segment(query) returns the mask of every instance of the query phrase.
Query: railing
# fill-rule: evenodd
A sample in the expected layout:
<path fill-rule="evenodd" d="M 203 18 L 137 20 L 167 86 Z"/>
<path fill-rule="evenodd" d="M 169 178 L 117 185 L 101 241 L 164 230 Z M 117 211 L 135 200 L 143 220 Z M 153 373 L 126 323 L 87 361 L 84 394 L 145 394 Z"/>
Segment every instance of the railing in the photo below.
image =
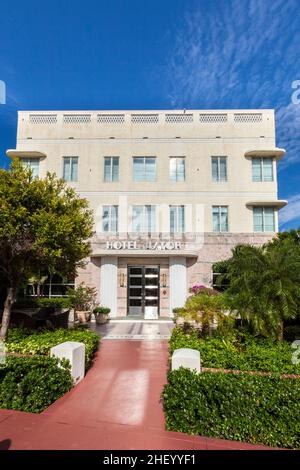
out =
<path fill-rule="evenodd" d="M 163 124 L 171 126 L 175 124 L 203 126 L 218 125 L 222 126 L 231 123 L 235 125 L 256 125 L 262 123 L 264 119 L 264 112 L 231 112 L 227 113 L 223 112 L 178 112 L 161 112 L 156 113 L 150 112 L 146 113 L 142 112 L 123 113 L 119 112 L 88 113 L 29 113 L 27 116 L 28 124 L 49 126 L 60 124 L 68 126 L 88 126 L 94 123 L 101 126 L 130 124 L 135 126 L 142 125 L 155 125 Z"/>

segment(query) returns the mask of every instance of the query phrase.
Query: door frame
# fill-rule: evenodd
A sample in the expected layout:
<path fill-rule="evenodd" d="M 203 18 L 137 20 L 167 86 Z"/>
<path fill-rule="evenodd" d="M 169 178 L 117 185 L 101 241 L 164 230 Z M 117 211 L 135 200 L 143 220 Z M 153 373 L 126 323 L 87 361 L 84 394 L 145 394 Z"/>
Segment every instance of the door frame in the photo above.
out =
<path fill-rule="evenodd" d="M 151 267 L 153 268 L 157 268 L 158 270 L 158 291 L 157 304 L 158 302 L 157 308 L 157 312 L 158 318 L 160 315 L 160 265 L 158 264 L 128 264 L 127 267 L 127 303 L 126 316 L 130 315 L 129 312 L 129 292 L 130 286 L 129 269 L 132 268 L 142 268 L 142 315 L 144 318 L 145 314 L 145 293 L 144 295 L 145 287 L 145 268 Z"/>

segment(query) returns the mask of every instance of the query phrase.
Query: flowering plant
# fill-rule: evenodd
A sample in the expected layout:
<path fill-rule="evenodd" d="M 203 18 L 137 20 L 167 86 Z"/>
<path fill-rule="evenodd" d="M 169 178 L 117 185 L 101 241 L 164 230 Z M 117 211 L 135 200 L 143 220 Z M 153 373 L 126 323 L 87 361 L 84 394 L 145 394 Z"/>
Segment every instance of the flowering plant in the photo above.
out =
<path fill-rule="evenodd" d="M 190 293 L 194 295 L 203 294 L 210 296 L 217 295 L 220 293 L 214 289 L 211 288 L 203 285 L 197 284 L 195 285 L 193 285 L 189 290 Z"/>
<path fill-rule="evenodd" d="M 198 284 L 196 284 L 192 286 L 189 290 L 190 293 L 197 294 L 202 290 L 200 289 L 206 289 L 206 286 Z"/>

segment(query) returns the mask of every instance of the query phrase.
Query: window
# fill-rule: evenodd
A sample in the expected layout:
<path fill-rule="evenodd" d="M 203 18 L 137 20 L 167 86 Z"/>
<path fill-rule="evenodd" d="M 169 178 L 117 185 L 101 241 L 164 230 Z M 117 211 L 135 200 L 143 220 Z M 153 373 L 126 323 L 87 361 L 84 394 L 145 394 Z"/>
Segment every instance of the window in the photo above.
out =
<path fill-rule="evenodd" d="M 39 177 L 39 160 L 40 159 L 23 157 L 21 160 L 22 165 L 24 168 L 26 167 L 31 169 L 33 178 L 34 177 Z"/>
<path fill-rule="evenodd" d="M 140 182 L 143 181 L 149 181 L 151 182 L 156 180 L 156 158 L 154 157 L 134 157 L 133 159 L 134 181 Z"/>
<path fill-rule="evenodd" d="M 170 157 L 170 180 L 176 182 L 185 181 L 185 158 L 183 157 Z"/>
<path fill-rule="evenodd" d="M 119 157 L 104 157 L 104 181 L 107 182 L 117 182 L 119 179 Z"/>
<path fill-rule="evenodd" d="M 273 175 L 273 159 L 271 158 L 253 158 L 252 161 L 252 181 L 255 182 L 269 182 L 274 180 Z"/>
<path fill-rule="evenodd" d="M 213 224 L 213 231 L 216 232 L 227 232 L 228 230 L 228 207 L 226 206 L 213 206 L 212 208 Z"/>
<path fill-rule="evenodd" d="M 133 207 L 132 220 L 132 226 L 133 232 L 151 233 L 155 231 L 155 206 L 151 205 L 137 205 Z"/>
<path fill-rule="evenodd" d="M 109 206 L 103 206 L 102 220 L 102 224 L 103 232 L 117 232 L 118 230 L 118 206 L 116 205 L 111 205 Z"/>
<path fill-rule="evenodd" d="M 63 157 L 63 178 L 65 181 L 74 182 L 78 181 L 78 157 Z"/>
<path fill-rule="evenodd" d="M 212 177 L 213 181 L 219 182 L 223 182 L 227 181 L 227 157 L 212 157 Z"/>
<path fill-rule="evenodd" d="M 33 278 L 24 290 L 24 297 L 35 297 L 39 296 L 44 297 L 62 297 L 68 295 L 68 288 L 75 288 L 75 279 L 72 275 L 67 277 L 63 277 L 58 274 L 49 274 L 45 273 L 39 276 L 41 278 L 35 280 Z"/>
<path fill-rule="evenodd" d="M 184 233 L 185 229 L 185 209 L 183 205 L 176 206 L 171 204 L 170 209 L 170 233 Z"/>
<path fill-rule="evenodd" d="M 275 217 L 274 208 L 272 207 L 254 207 L 253 210 L 253 218 L 254 232 L 275 232 Z"/>

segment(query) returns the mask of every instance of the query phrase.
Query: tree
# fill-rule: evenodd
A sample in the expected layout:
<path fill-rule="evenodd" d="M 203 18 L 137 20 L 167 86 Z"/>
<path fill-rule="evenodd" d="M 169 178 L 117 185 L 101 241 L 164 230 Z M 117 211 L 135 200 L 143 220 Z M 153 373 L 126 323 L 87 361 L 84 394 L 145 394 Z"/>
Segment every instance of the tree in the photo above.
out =
<path fill-rule="evenodd" d="M 231 258 L 227 263 L 226 279 L 230 282 L 226 293 L 232 308 L 237 310 L 241 316 L 256 332 L 282 340 L 283 336 L 283 321 L 296 317 L 300 300 L 300 246 L 296 245 L 289 237 L 285 238 L 279 243 L 270 243 L 260 247 L 245 245 L 240 245 L 233 249 Z"/>
<path fill-rule="evenodd" d="M 49 173 L 44 179 L 34 178 L 30 169 L 23 169 L 20 163 L 12 163 L 8 171 L 0 169 L 0 269 L 7 285 L 7 290 L 2 319 L 0 338 L 5 339 L 9 325 L 11 310 L 13 304 L 16 299 L 17 291 L 28 277 L 38 273 L 45 268 L 50 272 L 59 272 L 63 275 L 75 274 L 78 267 L 84 265 L 84 260 L 90 253 L 89 239 L 92 234 L 93 217 L 86 200 L 79 197 L 74 190 L 68 187 L 64 181 Z"/>
<path fill-rule="evenodd" d="M 276 237 L 273 238 L 271 242 L 268 243 L 270 244 L 280 244 L 282 241 L 289 240 L 293 242 L 297 245 L 299 246 L 300 244 L 300 226 L 297 230 L 293 229 L 291 229 L 288 231 L 279 232 Z"/>
<path fill-rule="evenodd" d="M 194 320 L 196 324 L 201 325 L 202 336 L 206 336 L 210 334 L 212 325 L 216 322 L 218 326 L 222 325 L 225 319 L 223 298 L 221 294 L 209 292 L 214 290 L 212 289 L 200 289 L 198 293 L 189 297 L 186 302 L 185 306 L 182 310 L 185 320 Z"/>

